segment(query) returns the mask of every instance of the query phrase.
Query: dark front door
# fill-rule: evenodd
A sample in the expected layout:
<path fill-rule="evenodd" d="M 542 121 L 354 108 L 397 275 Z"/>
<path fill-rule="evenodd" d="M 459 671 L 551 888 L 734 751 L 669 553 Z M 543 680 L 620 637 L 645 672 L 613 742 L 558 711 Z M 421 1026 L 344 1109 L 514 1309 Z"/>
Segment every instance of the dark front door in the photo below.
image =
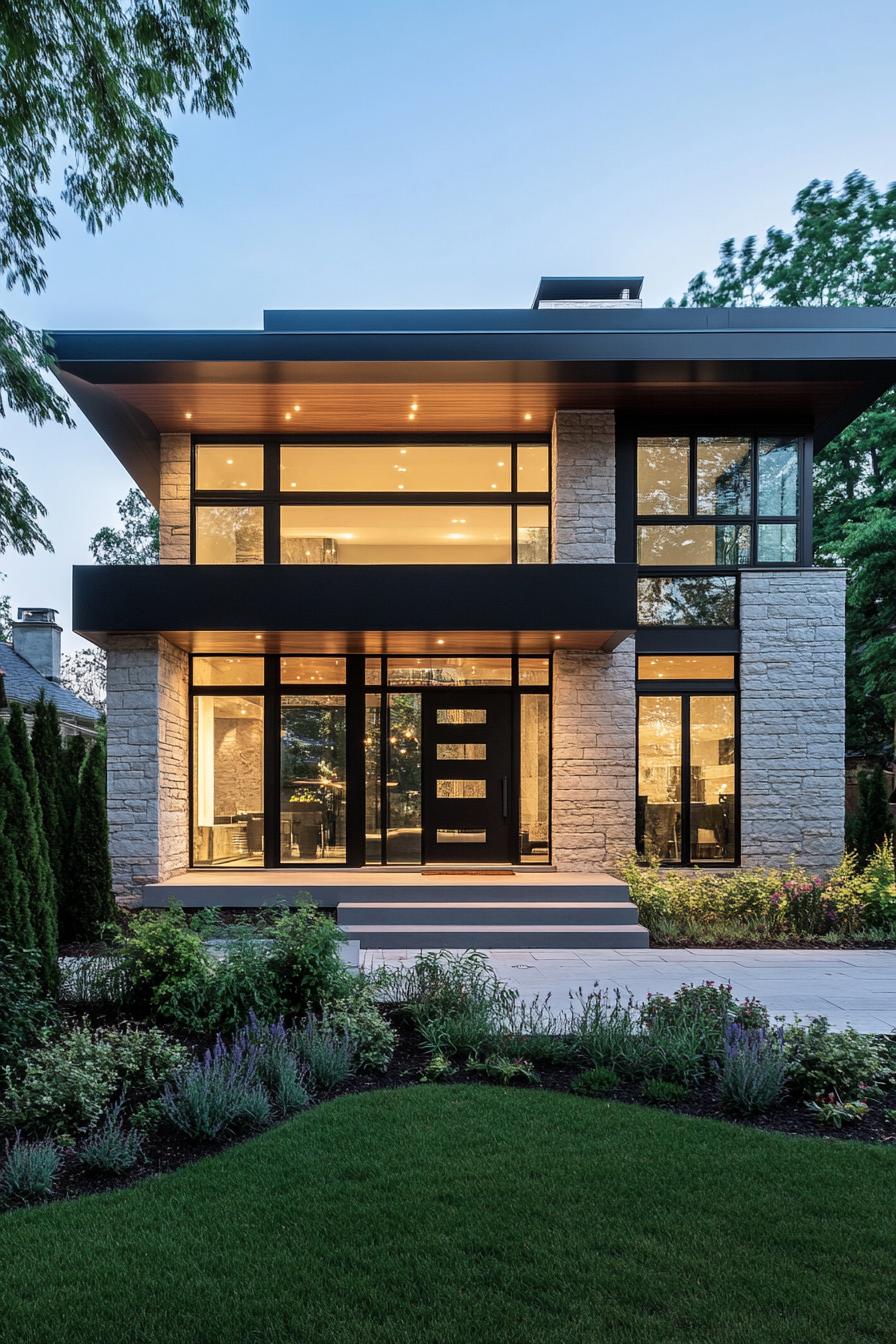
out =
<path fill-rule="evenodd" d="M 423 862 L 508 862 L 511 858 L 511 783 L 512 697 L 508 691 L 464 689 L 455 691 L 424 691 L 422 699 Z"/>

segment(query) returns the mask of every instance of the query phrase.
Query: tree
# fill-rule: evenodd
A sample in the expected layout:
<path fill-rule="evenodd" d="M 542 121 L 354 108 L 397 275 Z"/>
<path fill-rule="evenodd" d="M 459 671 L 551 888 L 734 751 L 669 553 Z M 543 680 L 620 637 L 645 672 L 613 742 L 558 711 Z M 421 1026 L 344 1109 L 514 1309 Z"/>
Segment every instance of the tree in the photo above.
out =
<path fill-rule="evenodd" d="M 58 904 L 63 888 L 63 864 L 65 845 L 60 808 L 60 773 L 62 746 L 58 715 L 55 704 L 42 693 L 34 708 L 31 742 L 40 798 L 43 823 L 48 845 Z"/>
<path fill-rule="evenodd" d="M 854 850 L 863 864 L 867 862 L 878 845 L 893 834 L 893 817 L 888 804 L 884 774 L 879 762 L 869 771 L 860 772 L 858 781 L 859 795 L 856 810 L 847 820 L 846 835 L 848 849 Z"/>
<path fill-rule="evenodd" d="M 154 564 L 159 562 L 159 515 L 139 489 L 133 487 L 117 505 L 120 526 L 101 528 L 90 541 L 90 550 L 97 564 Z"/>
<path fill-rule="evenodd" d="M 58 983 L 58 931 L 55 887 L 47 837 L 44 827 L 37 774 L 24 716 L 20 705 L 13 704 L 6 730 L 12 757 L 24 784 L 28 802 L 19 816 L 7 816 L 5 830 L 16 851 L 19 868 L 26 887 L 26 895 L 35 944 L 41 955 L 41 982 L 47 991 L 54 991 Z"/>
<path fill-rule="evenodd" d="M 67 941 L 77 941 L 79 937 L 75 913 L 78 903 L 76 888 L 80 880 L 80 860 L 77 852 L 75 830 L 80 790 L 80 778 L 87 752 L 86 740 L 80 735 L 74 735 L 66 740 L 60 753 L 57 792 L 60 852 L 60 883 L 58 892 L 59 924 L 62 937 Z"/>
<path fill-rule="evenodd" d="M 3 838 L 2 852 L 14 856 L 10 867 L 0 870 L 0 919 L 4 938 L 18 947 L 35 947 L 35 937 L 30 915 L 29 892 L 38 840 L 33 831 L 33 820 L 25 784 L 12 755 L 8 734 L 4 728 L 0 732 L 0 834 Z"/>
<path fill-rule="evenodd" d="M 106 682 L 107 668 L 105 650 L 92 647 L 79 650 L 74 653 L 62 655 L 60 679 L 62 685 L 101 712 L 105 712 L 106 698 Z"/>
<path fill-rule="evenodd" d="M 11 636 L 12 610 L 10 597 L 6 594 L 0 594 L 0 641 L 8 641 Z M 6 574 L 0 574 L 0 582 L 6 583 Z"/>
<path fill-rule="evenodd" d="M 105 925 L 115 920 L 116 912 L 108 847 L 108 830 L 106 806 L 106 759 L 102 744 L 96 741 L 89 751 L 81 773 L 72 852 L 75 877 L 68 899 L 71 903 L 66 915 L 79 939 L 89 940 L 100 936 Z"/>
<path fill-rule="evenodd" d="M 90 0 L 32 0 L 27 4 L 0 5 L 0 269 L 7 288 L 41 293 L 48 279 L 43 257 L 47 245 L 58 237 L 53 191 L 93 234 L 117 220 L 128 204 L 164 205 L 182 202 L 173 178 L 173 154 L 178 141 L 168 125 L 175 112 L 232 116 L 234 96 L 250 61 L 239 36 L 238 21 L 249 0 Z M 51 421 L 71 426 L 66 399 L 49 381 L 53 353 L 46 338 L 0 311 L 0 414 L 9 406 L 39 425 Z M 39 524 L 46 511 L 17 474 L 8 451 L 0 446 L 0 553 L 8 546 L 26 555 L 51 544 Z"/>
<path fill-rule="evenodd" d="M 813 479 L 815 502 L 813 526 L 815 558 L 821 564 L 846 564 L 848 571 L 846 619 L 847 675 L 847 745 L 855 749 L 883 752 L 894 742 L 896 714 L 896 391 L 889 391 L 816 455 Z M 896 305 L 896 183 L 880 191 L 860 172 L 852 172 L 837 192 L 831 182 L 813 180 L 795 197 L 793 232 L 770 227 L 762 245 L 751 235 L 737 247 L 733 238 L 722 243 L 719 263 L 711 279 L 702 271 L 691 280 L 680 306 L 760 305 Z"/>

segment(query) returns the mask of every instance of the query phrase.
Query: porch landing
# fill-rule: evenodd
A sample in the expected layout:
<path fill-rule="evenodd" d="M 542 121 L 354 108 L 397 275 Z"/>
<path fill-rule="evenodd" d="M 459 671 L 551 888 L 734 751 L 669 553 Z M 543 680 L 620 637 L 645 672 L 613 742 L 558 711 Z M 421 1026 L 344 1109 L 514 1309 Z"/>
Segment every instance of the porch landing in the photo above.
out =
<path fill-rule="evenodd" d="M 441 867 L 436 869 L 295 871 L 192 872 L 144 887 L 140 906 L 158 908 L 175 901 L 186 907 L 255 908 L 310 899 L 323 908 L 335 908 L 337 921 L 347 937 L 365 949 L 404 949 L 412 946 L 459 948 L 636 948 L 649 946 L 648 933 L 639 923 L 625 883 L 604 873 L 568 873 L 504 867 Z"/>

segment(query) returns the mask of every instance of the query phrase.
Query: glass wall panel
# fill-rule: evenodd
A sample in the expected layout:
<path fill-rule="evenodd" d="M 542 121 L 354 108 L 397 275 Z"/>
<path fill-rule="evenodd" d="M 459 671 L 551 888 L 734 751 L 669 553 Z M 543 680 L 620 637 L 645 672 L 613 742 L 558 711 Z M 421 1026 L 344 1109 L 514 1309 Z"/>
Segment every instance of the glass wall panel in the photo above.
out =
<path fill-rule="evenodd" d="M 281 508 L 281 563 L 288 564 L 505 564 L 511 562 L 511 507 L 423 505 L 326 505 L 322 506 L 285 506 Z"/>
<path fill-rule="evenodd" d="M 512 662 L 510 658 L 484 656 L 479 658 L 390 658 L 387 662 L 387 677 L 390 685 L 500 686 L 512 684 Z"/>
<path fill-rule="evenodd" d="M 758 523 L 757 528 L 757 562 L 762 563 L 796 563 L 797 529 L 795 524 Z"/>
<path fill-rule="evenodd" d="M 694 864 L 734 862 L 735 854 L 735 702 L 733 696 L 700 696 L 690 697 L 690 858 Z"/>
<path fill-rule="evenodd" d="M 220 491 L 247 490 L 261 491 L 264 486 L 264 452 L 262 444 L 197 444 L 195 448 L 195 488 L 199 490 Z"/>
<path fill-rule="evenodd" d="M 364 739 L 365 759 L 365 859 L 367 863 L 380 863 L 382 857 L 381 766 L 382 699 L 380 693 L 365 695 L 365 735 Z"/>
<path fill-rule="evenodd" d="M 799 465 L 798 442 L 791 438 L 762 437 L 758 441 L 758 516 L 796 516 L 798 512 L 798 485 Z"/>
<path fill-rule="evenodd" d="M 380 657 L 365 658 L 365 684 L 369 686 L 376 686 L 381 683 L 382 675 L 382 661 Z"/>
<path fill-rule="evenodd" d="M 387 747 L 387 820 L 386 861 L 390 864 L 420 864 L 422 859 L 421 766 L 421 695 L 413 693 L 400 692 L 388 695 L 389 713 L 389 737 Z"/>
<path fill-rule="evenodd" d="M 346 776 L 345 699 L 342 695 L 290 694 L 281 696 L 280 753 L 280 853 L 282 862 L 319 863 L 345 863 L 345 798 Z"/>
<path fill-rule="evenodd" d="M 301 493 L 388 493 L 399 491 L 426 493 L 507 492 L 511 490 L 511 445 L 327 444 L 283 445 L 280 449 L 280 483 L 282 491 Z"/>
<path fill-rule="evenodd" d="M 751 513 L 751 439 L 735 437 L 702 437 L 697 439 L 696 487 L 696 512 L 702 514 L 725 515 L 742 515 Z"/>
<path fill-rule="evenodd" d="M 733 655 L 640 655 L 638 659 L 637 677 L 642 680 L 700 680 L 704 679 L 723 680 L 733 680 L 735 673 Z"/>
<path fill-rule="evenodd" d="M 750 563 L 750 530 L 748 526 L 700 524 L 667 524 L 663 525 L 642 525 L 637 528 L 638 563 L 642 565 L 717 566 L 731 567 Z"/>
<path fill-rule="evenodd" d="M 687 515 L 689 511 L 689 475 L 690 445 L 688 437 L 641 437 L 637 443 L 637 513 L 645 515 Z"/>
<path fill-rule="evenodd" d="M 550 677 L 550 658 L 520 658 L 518 666 L 519 685 L 549 685 Z"/>
<path fill-rule="evenodd" d="M 262 658 L 233 656 L 195 656 L 192 660 L 192 681 L 194 686 L 244 686 L 248 685 L 264 687 L 264 663 Z"/>
<path fill-rule="evenodd" d="M 516 491 L 521 492 L 531 492 L 548 493 L 550 486 L 550 449 L 548 444 L 529 445 L 520 443 L 517 448 L 517 478 Z"/>
<path fill-rule="evenodd" d="M 736 582 L 734 576 L 700 576 L 688 577 L 640 577 L 637 582 L 638 602 L 638 623 L 642 626 L 658 626 L 677 625 L 707 627 L 733 627 L 737 617 Z"/>
<path fill-rule="evenodd" d="M 682 827 L 682 702 L 680 697 L 662 696 L 640 696 L 638 703 L 638 829 L 642 851 L 646 854 L 655 855 L 663 862 L 677 862 L 681 861 Z"/>
<path fill-rule="evenodd" d="M 307 684 L 316 683 L 331 684 L 344 683 L 346 679 L 346 661 L 344 657 L 292 656 L 280 658 L 280 676 L 283 683 L 298 683 Z"/>
<path fill-rule="evenodd" d="M 237 505 L 216 506 L 204 505 L 195 507 L 195 563 L 200 564 L 263 564 L 263 509 L 259 506 Z"/>
<path fill-rule="evenodd" d="M 519 803 L 520 857 L 522 863 L 547 863 L 549 858 L 550 723 L 549 696 L 540 694 L 528 694 L 520 697 L 520 799 Z"/>
<path fill-rule="evenodd" d="M 261 696 L 199 695 L 193 697 L 193 864 L 200 866 L 262 866 L 264 839 L 263 810 L 263 701 Z"/>
<path fill-rule="evenodd" d="M 544 564 L 549 563 L 549 506 L 529 506 L 520 505 L 517 510 L 517 562 L 521 564 L 533 563 Z"/>

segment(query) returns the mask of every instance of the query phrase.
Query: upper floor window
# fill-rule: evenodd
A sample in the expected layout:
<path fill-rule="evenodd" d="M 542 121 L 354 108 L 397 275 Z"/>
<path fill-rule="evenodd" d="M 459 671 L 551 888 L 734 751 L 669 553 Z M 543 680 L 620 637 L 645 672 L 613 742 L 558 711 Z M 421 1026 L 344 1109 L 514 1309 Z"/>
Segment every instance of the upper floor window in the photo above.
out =
<path fill-rule="evenodd" d="M 638 437 L 637 446 L 637 561 L 641 566 L 729 568 L 753 564 L 793 564 L 798 557 L 799 471 L 801 441 L 795 437 L 705 436 Z"/>
<path fill-rule="evenodd" d="M 359 564 L 548 563 L 549 557 L 550 451 L 545 442 L 442 443 L 398 442 L 357 443 L 296 442 L 243 444 L 202 442 L 195 445 L 193 472 L 193 558 L 197 564 Z"/>

